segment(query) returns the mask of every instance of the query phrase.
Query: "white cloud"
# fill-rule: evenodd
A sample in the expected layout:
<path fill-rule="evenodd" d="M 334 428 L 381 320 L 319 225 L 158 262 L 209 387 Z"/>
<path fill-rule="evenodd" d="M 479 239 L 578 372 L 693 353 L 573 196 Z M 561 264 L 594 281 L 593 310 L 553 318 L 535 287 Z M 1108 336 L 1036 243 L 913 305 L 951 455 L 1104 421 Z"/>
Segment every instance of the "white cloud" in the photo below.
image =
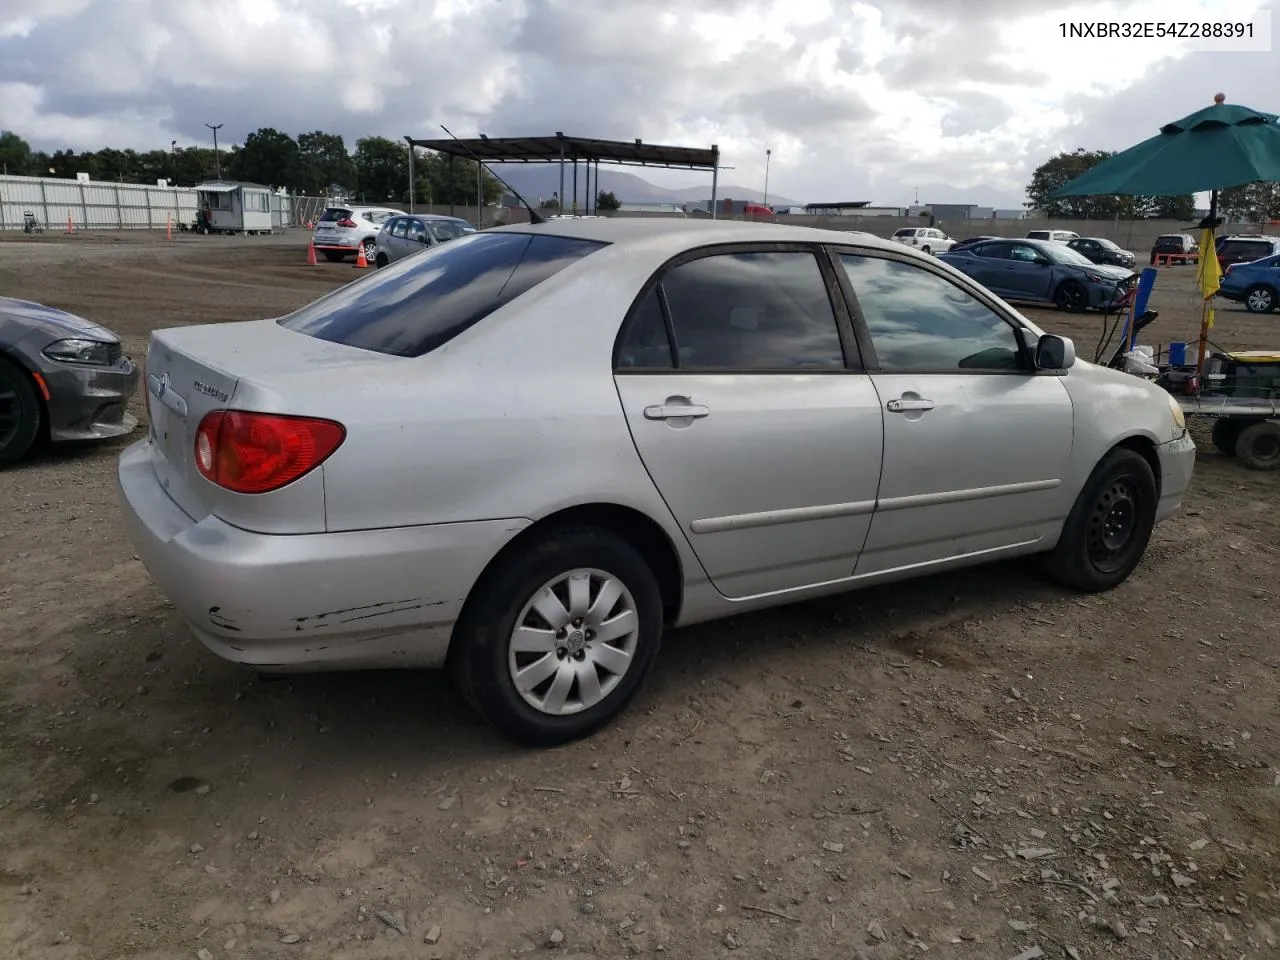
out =
<path fill-rule="evenodd" d="M 704 0 L 691 10 L 670 0 L 224 0 L 0 0 L 0 124 L 44 148 L 153 147 L 170 141 L 204 142 L 206 122 L 224 122 L 223 137 L 235 143 L 261 125 L 296 133 L 320 128 L 356 137 L 430 132 L 442 121 L 461 135 L 481 129 L 492 136 L 571 133 L 719 146 L 733 183 L 762 182 L 765 148 L 772 148 L 770 191 L 803 198 L 884 200 L 909 194 L 912 184 L 986 185 L 1019 197 L 1031 169 L 1059 149 L 1127 146 L 1208 102 L 1216 87 L 1232 85 L 1231 99 L 1264 107 L 1280 76 L 1276 54 L 1195 53 L 1180 41 L 1063 38 L 1060 23 L 1248 19 L 1264 0 L 1043 0 L 1033 5 L 1016 0 Z M 703 178 L 657 173 L 653 181 L 699 183 Z"/>

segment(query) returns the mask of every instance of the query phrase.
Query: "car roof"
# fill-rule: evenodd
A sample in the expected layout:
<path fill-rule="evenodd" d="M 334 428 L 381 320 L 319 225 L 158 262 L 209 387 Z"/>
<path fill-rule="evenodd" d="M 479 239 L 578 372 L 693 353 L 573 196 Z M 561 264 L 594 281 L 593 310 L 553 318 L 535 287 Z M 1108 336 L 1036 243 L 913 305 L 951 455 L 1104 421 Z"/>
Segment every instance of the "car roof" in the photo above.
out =
<path fill-rule="evenodd" d="M 709 220 L 689 218 L 654 218 L 602 217 L 587 218 L 550 219 L 540 224 L 521 223 L 488 229 L 485 233 L 529 233 L 595 241 L 620 245 L 641 243 L 667 245 L 673 254 L 693 247 L 718 243 L 779 242 L 845 244 L 851 243 L 901 254 L 902 246 L 865 232 L 821 229 L 806 226 L 726 220 Z"/>
<path fill-rule="evenodd" d="M 429 214 L 419 213 L 411 213 L 404 211 L 396 211 L 397 216 L 410 217 L 421 220 L 428 221 L 443 221 L 463 223 L 469 223 L 465 219 L 446 215 Z M 388 209 L 386 208 L 369 208 L 372 209 Z"/>

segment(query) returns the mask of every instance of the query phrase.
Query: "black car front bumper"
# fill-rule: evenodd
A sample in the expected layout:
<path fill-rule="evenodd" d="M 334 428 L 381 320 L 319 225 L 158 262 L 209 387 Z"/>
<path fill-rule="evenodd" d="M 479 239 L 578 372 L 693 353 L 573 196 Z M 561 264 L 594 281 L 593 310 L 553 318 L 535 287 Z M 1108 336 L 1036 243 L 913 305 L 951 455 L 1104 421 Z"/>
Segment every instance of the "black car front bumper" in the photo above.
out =
<path fill-rule="evenodd" d="M 100 440 L 127 435 L 138 426 L 137 418 L 128 412 L 128 403 L 138 387 L 141 369 L 129 357 L 122 357 L 110 366 L 46 362 L 39 371 L 47 387 L 46 408 L 48 413 L 50 441 L 58 442 Z"/>

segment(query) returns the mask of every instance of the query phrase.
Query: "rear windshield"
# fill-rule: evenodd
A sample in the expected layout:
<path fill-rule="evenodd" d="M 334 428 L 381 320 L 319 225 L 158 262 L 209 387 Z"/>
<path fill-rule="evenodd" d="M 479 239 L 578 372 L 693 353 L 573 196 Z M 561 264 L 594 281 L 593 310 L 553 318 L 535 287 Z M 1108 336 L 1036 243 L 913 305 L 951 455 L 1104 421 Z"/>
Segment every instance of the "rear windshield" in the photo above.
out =
<path fill-rule="evenodd" d="M 424 356 L 547 278 L 607 244 L 582 239 L 519 233 L 477 233 L 465 236 L 396 263 L 321 298 L 280 321 L 283 327 L 321 339 L 382 353 L 408 357 Z"/>
<path fill-rule="evenodd" d="M 342 208 L 327 208 L 317 222 L 335 222 L 350 217 L 352 212 L 350 209 Z"/>
<path fill-rule="evenodd" d="M 1259 258 L 1269 255 L 1273 249 L 1272 244 L 1265 241 L 1253 241 L 1227 240 L 1218 251 L 1219 255 L 1230 256 L 1248 256 L 1254 258 Z"/>
<path fill-rule="evenodd" d="M 916 231 L 912 228 L 908 228 L 904 229 L 899 229 L 893 236 L 902 237 L 914 236 Z"/>
<path fill-rule="evenodd" d="M 1047 240 L 1051 236 L 1049 231 L 1032 231 L 1027 234 L 1027 239 L 1042 239 Z"/>

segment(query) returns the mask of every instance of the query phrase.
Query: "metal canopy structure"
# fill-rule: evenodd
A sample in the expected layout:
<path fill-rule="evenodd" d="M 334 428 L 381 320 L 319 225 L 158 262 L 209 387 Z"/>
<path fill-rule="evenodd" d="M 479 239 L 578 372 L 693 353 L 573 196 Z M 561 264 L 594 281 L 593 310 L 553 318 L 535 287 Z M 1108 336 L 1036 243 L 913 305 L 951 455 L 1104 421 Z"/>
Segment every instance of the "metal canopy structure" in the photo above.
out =
<path fill-rule="evenodd" d="M 483 134 L 471 139 L 422 139 L 406 136 L 412 165 L 413 148 L 423 148 L 448 156 L 451 166 L 456 157 L 493 163 L 560 163 L 560 189 L 557 196 L 563 213 L 567 163 L 572 169 L 572 212 L 577 212 L 578 163 L 585 163 L 586 214 L 592 213 L 592 169 L 596 185 L 595 195 L 598 204 L 599 164 L 677 169 L 708 170 L 712 172 L 712 214 L 714 218 L 719 165 L 719 148 L 714 144 L 708 149 L 644 143 L 641 139 L 622 141 L 574 137 L 558 132 L 552 137 L 491 138 Z M 413 207 L 413 175 L 410 171 L 410 206 Z M 478 182 L 478 196 L 482 190 Z"/>

